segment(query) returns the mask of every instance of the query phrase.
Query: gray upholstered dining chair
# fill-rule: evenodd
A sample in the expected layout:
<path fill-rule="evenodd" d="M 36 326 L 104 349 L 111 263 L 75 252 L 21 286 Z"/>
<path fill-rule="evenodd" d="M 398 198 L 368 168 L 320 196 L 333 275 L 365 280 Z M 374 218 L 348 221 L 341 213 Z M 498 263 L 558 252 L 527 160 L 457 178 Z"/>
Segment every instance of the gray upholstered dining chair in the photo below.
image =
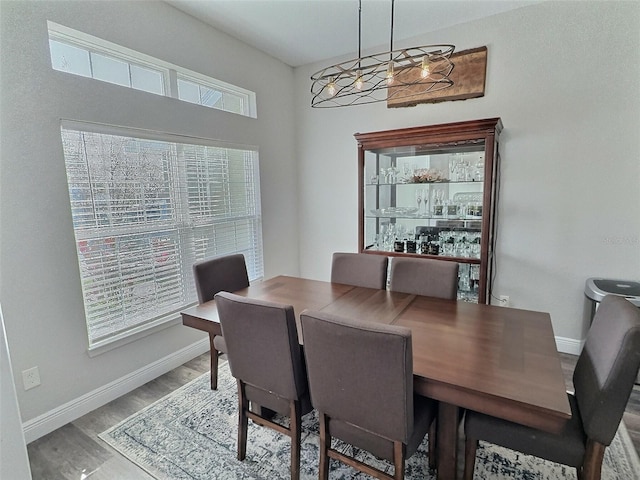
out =
<path fill-rule="evenodd" d="M 245 460 L 247 444 L 248 418 L 260 425 L 271 428 L 291 438 L 291 479 L 298 480 L 300 471 L 301 416 L 312 410 L 303 355 L 299 343 L 293 307 L 244 297 L 221 291 L 215 297 L 218 313 L 228 350 L 227 355 L 231 374 L 237 379 L 239 410 L 238 441 L 238 460 Z M 250 410 L 250 402 L 289 417 L 289 428 Z"/>
<path fill-rule="evenodd" d="M 575 467 L 580 480 L 600 480 L 602 463 L 605 450 L 614 438 L 630 395 L 640 364 L 640 310 L 622 297 L 610 296 L 604 298 L 598 309 L 573 373 L 574 394 L 568 393 L 572 416 L 560 434 L 552 434 L 467 410 L 465 422 L 466 443 L 464 479 L 469 480 L 473 477 L 478 440 L 482 440 L 555 462 Z"/>
<path fill-rule="evenodd" d="M 213 299 L 216 294 L 222 291 L 231 292 L 246 288 L 250 285 L 244 254 L 232 254 L 224 256 L 203 260 L 193 265 L 193 272 L 199 303 L 204 303 Z M 223 336 L 217 335 L 210 338 L 211 356 L 211 389 L 217 389 L 218 352 L 227 353 L 227 348 Z"/>
<path fill-rule="evenodd" d="M 246 288 L 250 285 L 247 272 L 245 259 L 243 254 L 233 254 L 229 255 L 205 260 L 198 262 L 193 265 L 194 276 L 199 302 L 202 303 L 212 300 L 217 293 L 222 291 L 231 292 Z M 215 336 L 214 343 L 216 350 L 226 353 L 226 347 L 224 339 L 219 336 Z"/>
<path fill-rule="evenodd" d="M 381 255 L 358 253 L 349 253 L 335 252 L 332 257 L 331 282 L 352 285 L 359 287 L 382 289 L 386 289 L 388 259 L 387 256 Z"/>
<path fill-rule="evenodd" d="M 209 259 L 198 262 L 193 265 L 193 271 L 198 298 L 200 303 L 202 303 L 212 300 L 217 293 L 221 291 L 233 292 L 245 288 L 249 286 L 249 281 L 244 254 L 233 254 L 225 256 Z"/>
<path fill-rule="evenodd" d="M 306 310 L 300 315 L 312 404 L 318 411 L 320 422 L 320 448 L 319 479 L 328 479 L 329 458 L 336 459 L 361 471 L 380 479 L 404 479 L 405 459 L 415 452 L 435 419 L 438 407 L 435 401 L 413 394 L 413 367 L 411 331 L 403 327 L 362 322 L 325 313 Z M 332 438 L 337 438 L 355 447 L 366 450 L 378 457 L 392 462 L 394 466 L 393 476 L 332 448 Z"/>
<path fill-rule="evenodd" d="M 389 290 L 393 291 L 417 295 L 456 300 L 457 296 L 458 282 L 458 263 L 454 262 L 433 259 L 411 258 L 394 257 L 391 261 Z"/>

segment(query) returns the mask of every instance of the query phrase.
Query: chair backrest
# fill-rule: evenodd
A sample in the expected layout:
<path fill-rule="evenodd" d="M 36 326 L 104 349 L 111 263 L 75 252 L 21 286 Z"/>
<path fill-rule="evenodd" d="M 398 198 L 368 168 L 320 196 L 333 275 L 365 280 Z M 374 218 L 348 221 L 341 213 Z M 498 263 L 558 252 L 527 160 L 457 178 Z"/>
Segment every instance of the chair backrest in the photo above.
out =
<path fill-rule="evenodd" d="M 233 376 L 245 383 L 266 391 L 275 393 L 279 397 L 290 400 L 298 400 L 307 390 L 306 374 L 299 343 L 293 307 L 289 305 L 285 305 L 248 298 L 225 292 L 219 292 L 215 297 L 217 309 L 222 329 L 222 334 L 226 342 L 229 367 Z"/>
<path fill-rule="evenodd" d="M 222 291 L 233 292 L 245 288 L 249 286 L 249 282 L 244 255 L 240 254 L 234 254 L 201 261 L 193 265 L 194 278 L 199 301 L 201 303 L 212 300 L 217 293 Z"/>
<path fill-rule="evenodd" d="M 403 327 L 357 321 L 330 314 L 306 310 L 301 315 L 304 349 L 312 404 L 319 411 L 334 419 L 349 423 L 390 440 L 398 440 L 406 444 L 413 429 L 413 372 L 411 331 Z"/>
<path fill-rule="evenodd" d="M 573 377 L 575 393 L 583 425 L 588 437 L 608 446 L 614 437 L 623 414 L 636 378 L 640 364 L 640 310 L 623 297 L 608 295 L 601 302 L 594 318 L 583 349 L 576 364 Z"/>
<path fill-rule="evenodd" d="M 391 262 L 390 277 L 390 290 L 393 291 L 417 295 L 435 297 L 455 300 L 457 296 L 458 284 L 458 263 L 440 260 L 430 259 L 394 257 Z"/>
<path fill-rule="evenodd" d="M 347 284 L 360 287 L 382 289 L 386 289 L 388 257 L 383 255 L 368 254 L 360 253 L 347 253 L 335 252 L 332 258 L 331 282 Z"/>

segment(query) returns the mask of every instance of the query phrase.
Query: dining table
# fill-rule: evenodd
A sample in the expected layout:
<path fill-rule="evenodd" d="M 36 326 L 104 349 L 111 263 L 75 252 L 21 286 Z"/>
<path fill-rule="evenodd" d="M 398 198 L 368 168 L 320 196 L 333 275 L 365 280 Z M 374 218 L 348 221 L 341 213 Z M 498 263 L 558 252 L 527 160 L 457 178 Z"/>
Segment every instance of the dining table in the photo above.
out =
<path fill-rule="evenodd" d="M 458 434 L 461 412 L 468 409 L 550 432 L 559 432 L 571 416 L 559 354 L 557 350 L 550 315 L 542 312 L 429 297 L 289 276 L 278 276 L 252 284 L 234 294 L 294 306 L 300 344 L 302 340 L 299 316 L 304 310 L 321 311 L 369 322 L 404 326 L 412 331 L 414 392 L 439 401 L 437 424 L 437 479 L 444 480 L 458 479 Z M 211 387 L 217 388 L 218 353 L 214 347 L 214 337 L 222 334 L 214 300 L 185 309 L 181 313 L 184 325 L 208 332 L 211 346 Z"/>

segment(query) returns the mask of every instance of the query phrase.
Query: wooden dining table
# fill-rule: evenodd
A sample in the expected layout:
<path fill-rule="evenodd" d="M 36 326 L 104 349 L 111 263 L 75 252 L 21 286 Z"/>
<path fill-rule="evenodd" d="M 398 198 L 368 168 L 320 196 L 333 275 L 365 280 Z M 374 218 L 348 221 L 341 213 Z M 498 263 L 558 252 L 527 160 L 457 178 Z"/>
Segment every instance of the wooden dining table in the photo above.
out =
<path fill-rule="evenodd" d="M 437 428 L 437 478 L 441 480 L 457 479 L 458 429 L 461 409 L 470 409 L 550 432 L 559 432 L 571 415 L 559 355 L 556 348 L 551 319 L 548 313 L 448 300 L 287 276 L 277 276 L 233 293 L 244 296 L 293 306 L 298 324 L 299 339 L 302 344 L 299 316 L 304 309 L 320 311 L 371 322 L 405 326 L 412 331 L 414 390 L 419 394 L 439 401 Z M 221 332 L 215 300 L 185 309 L 181 312 L 184 325 L 208 332 L 210 338 L 212 389 L 217 387 L 217 356 L 212 339 Z"/>

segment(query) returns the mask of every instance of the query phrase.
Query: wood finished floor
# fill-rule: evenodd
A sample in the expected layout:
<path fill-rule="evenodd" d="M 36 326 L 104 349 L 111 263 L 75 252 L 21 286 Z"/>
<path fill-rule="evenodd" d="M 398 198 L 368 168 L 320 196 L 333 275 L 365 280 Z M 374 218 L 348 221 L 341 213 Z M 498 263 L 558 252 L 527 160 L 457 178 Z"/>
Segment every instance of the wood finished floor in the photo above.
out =
<path fill-rule="evenodd" d="M 148 474 L 122 456 L 98 438 L 99 434 L 131 415 L 209 370 L 209 353 L 198 357 L 92 412 L 29 444 L 28 450 L 33 480 L 108 480 L 121 479 L 142 480 L 153 479 Z M 635 385 L 624 416 L 624 420 L 637 452 L 640 452 L 640 386 Z M 577 357 L 566 354 L 561 354 L 563 368 L 568 390 L 573 390 L 571 378 Z"/>

